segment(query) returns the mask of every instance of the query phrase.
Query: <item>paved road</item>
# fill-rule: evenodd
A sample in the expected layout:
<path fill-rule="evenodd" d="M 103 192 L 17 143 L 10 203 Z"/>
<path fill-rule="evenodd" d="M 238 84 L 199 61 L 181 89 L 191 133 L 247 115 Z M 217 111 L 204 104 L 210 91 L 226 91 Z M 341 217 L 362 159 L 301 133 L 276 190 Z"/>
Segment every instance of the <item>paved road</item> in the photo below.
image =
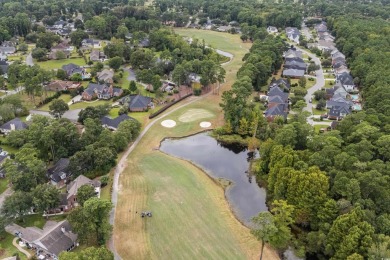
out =
<path fill-rule="evenodd" d="M 31 66 L 35 65 L 34 64 L 33 60 L 32 55 L 30 52 L 26 57 L 26 65 Z"/>
<path fill-rule="evenodd" d="M 81 109 L 73 109 L 75 110 L 70 110 L 66 111 L 62 117 L 70 120 L 75 122 L 76 120 L 77 122 L 79 111 L 80 113 Z M 52 116 L 49 112 L 40 110 L 30 110 L 30 114 L 32 115 L 36 114 L 45 116 L 49 117 L 53 117 Z"/>
<path fill-rule="evenodd" d="M 19 87 L 13 90 L 0 90 L 0 92 L 2 92 L 6 93 L 6 94 L 0 97 L 0 99 L 2 99 L 10 95 L 16 94 L 24 90 L 24 87 Z"/>

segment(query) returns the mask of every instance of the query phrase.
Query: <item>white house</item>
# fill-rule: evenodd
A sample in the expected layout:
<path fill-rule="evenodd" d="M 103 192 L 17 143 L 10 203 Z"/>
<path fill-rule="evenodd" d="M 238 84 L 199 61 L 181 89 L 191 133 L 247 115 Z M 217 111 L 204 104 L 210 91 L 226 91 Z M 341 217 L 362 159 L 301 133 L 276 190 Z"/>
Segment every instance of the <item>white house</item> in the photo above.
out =
<path fill-rule="evenodd" d="M 272 26 L 268 26 L 267 28 L 267 32 L 270 33 L 277 33 L 278 31 L 278 29 L 276 27 Z"/>

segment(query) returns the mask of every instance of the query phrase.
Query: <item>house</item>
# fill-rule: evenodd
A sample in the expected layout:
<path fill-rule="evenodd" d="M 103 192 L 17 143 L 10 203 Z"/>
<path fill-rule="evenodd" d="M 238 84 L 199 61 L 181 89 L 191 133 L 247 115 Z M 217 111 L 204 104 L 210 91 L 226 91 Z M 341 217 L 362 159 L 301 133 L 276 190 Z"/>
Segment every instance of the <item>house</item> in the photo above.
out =
<path fill-rule="evenodd" d="M 283 75 L 284 77 L 297 78 L 303 77 L 305 73 L 305 70 L 297 69 L 284 69 L 283 71 Z"/>
<path fill-rule="evenodd" d="M 83 47 L 94 48 L 100 48 L 101 46 L 101 42 L 98 40 L 88 38 L 83 40 L 82 41 L 82 45 Z"/>
<path fill-rule="evenodd" d="M 61 29 L 68 23 L 66 22 L 61 20 L 56 22 L 55 22 L 53 26 L 53 28 L 60 29 Z"/>
<path fill-rule="evenodd" d="M 111 84 L 115 83 L 113 81 L 114 71 L 110 69 L 105 69 L 102 71 L 97 73 L 97 78 L 99 82 L 104 83 Z"/>
<path fill-rule="evenodd" d="M 285 120 L 287 119 L 288 109 L 288 104 L 279 104 L 275 106 L 273 106 L 265 111 L 264 115 L 266 118 L 268 122 L 273 122 L 275 118 L 279 116 L 284 118 Z"/>
<path fill-rule="evenodd" d="M 4 60 L 0 60 L 0 75 L 6 75 L 8 71 L 9 64 L 5 61 Z"/>
<path fill-rule="evenodd" d="M 60 50 L 65 52 L 66 51 L 70 52 L 74 50 L 74 47 L 70 45 L 66 42 L 62 42 L 57 45 L 51 48 L 52 52 L 54 50 Z"/>
<path fill-rule="evenodd" d="M 86 72 L 87 71 L 83 68 L 75 64 L 71 63 L 69 64 L 63 65 L 62 68 L 67 74 L 69 78 L 73 75 L 76 74 L 80 74 L 83 80 L 85 79 L 89 79 L 91 78 L 91 74 Z"/>
<path fill-rule="evenodd" d="M 15 118 L 11 120 L 0 126 L 0 130 L 2 133 L 6 135 L 12 131 L 18 130 L 22 130 L 27 128 L 28 127 L 26 123 L 22 122 L 19 118 Z"/>
<path fill-rule="evenodd" d="M 9 225 L 5 228 L 7 232 L 18 237 L 25 245 L 34 250 L 39 260 L 40 259 L 58 259 L 59 254 L 64 251 L 70 251 L 77 246 L 77 241 L 78 235 L 72 232 L 72 228 L 69 222 L 65 220 L 58 222 L 48 220 L 42 229 L 37 227 L 27 227 L 25 228 L 18 225 L 14 224 Z"/>
<path fill-rule="evenodd" d="M 334 69 L 334 74 L 336 75 L 346 73 L 348 73 L 349 75 L 350 71 L 345 65 L 343 65 L 338 68 Z"/>
<path fill-rule="evenodd" d="M 46 90 L 55 91 L 64 91 L 77 89 L 81 87 L 81 83 L 80 82 L 66 81 L 60 80 L 56 80 L 51 82 L 45 87 Z"/>
<path fill-rule="evenodd" d="M 90 61 L 105 61 L 106 59 L 106 54 L 105 56 L 104 52 L 103 52 L 95 49 L 91 51 L 90 56 Z"/>
<path fill-rule="evenodd" d="M 4 54 L 14 54 L 16 52 L 16 48 L 14 47 L 0 46 L 0 52 Z"/>
<path fill-rule="evenodd" d="M 335 50 L 331 52 L 331 55 L 332 59 L 334 58 L 341 57 L 345 59 L 345 55 L 338 50 L 336 48 Z"/>
<path fill-rule="evenodd" d="M 271 82 L 268 88 L 269 90 L 275 87 L 281 87 L 279 88 L 290 90 L 290 84 L 287 79 L 280 78 L 280 79 Z"/>
<path fill-rule="evenodd" d="M 274 88 L 270 88 L 272 89 L 267 92 L 268 97 L 274 96 L 278 96 L 282 98 L 282 101 L 283 99 L 286 103 L 288 102 L 288 98 L 289 94 L 285 92 L 279 87 L 272 87 Z"/>
<path fill-rule="evenodd" d="M 139 112 L 146 111 L 150 108 L 153 107 L 152 99 L 149 97 L 144 96 L 140 95 L 129 95 L 119 100 L 119 103 L 123 105 L 127 104 L 128 107 L 130 112 Z"/>
<path fill-rule="evenodd" d="M 70 51 L 62 49 L 53 49 L 53 47 L 51 51 L 48 55 L 48 58 L 52 60 L 58 59 L 57 54 L 59 52 L 65 53 L 64 54 L 66 59 L 68 59 L 70 56 Z"/>
<path fill-rule="evenodd" d="M 288 102 L 282 98 L 284 97 L 278 96 L 269 96 L 268 99 L 268 108 L 271 108 L 280 104 L 285 104 Z"/>
<path fill-rule="evenodd" d="M 293 69 L 302 70 L 306 71 L 307 66 L 305 62 L 303 60 L 299 60 L 299 58 L 295 58 L 291 59 L 286 59 L 285 63 L 284 64 L 284 68 L 287 69 Z"/>
<path fill-rule="evenodd" d="M 146 48 L 150 46 L 150 42 L 149 38 L 145 38 L 143 39 L 139 42 L 138 47 Z"/>
<path fill-rule="evenodd" d="M 77 192 L 80 187 L 84 185 L 91 185 L 95 190 L 97 197 L 100 197 L 100 189 L 101 185 L 100 181 L 94 180 L 92 180 L 88 178 L 83 175 L 79 175 L 76 179 L 69 184 L 67 186 L 67 193 L 66 197 L 68 204 L 68 206 L 73 207 L 74 207 L 78 206 L 77 197 Z"/>
<path fill-rule="evenodd" d="M 219 26 L 217 29 L 217 31 L 222 32 L 227 32 L 231 29 L 233 28 L 229 25 L 230 26 Z"/>
<path fill-rule="evenodd" d="M 7 61 L 8 59 L 8 55 L 4 53 L 0 52 L 0 61 Z"/>
<path fill-rule="evenodd" d="M 67 158 L 61 158 L 61 159 L 57 161 L 55 165 L 51 168 L 48 169 L 47 174 L 47 175 L 50 179 L 51 184 L 56 186 L 59 188 L 63 187 L 67 182 L 69 178 L 71 175 L 71 173 L 69 169 L 69 164 L 70 160 Z"/>
<path fill-rule="evenodd" d="M 286 31 L 287 38 L 296 43 L 299 44 L 300 33 L 298 29 L 295 27 L 286 27 L 285 31 Z"/>
<path fill-rule="evenodd" d="M 115 88 L 112 86 L 105 84 L 103 84 L 89 83 L 87 87 L 82 94 L 82 98 L 85 100 L 89 101 L 95 98 L 107 100 L 115 96 L 119 96 L 123 94 L 123 90 L 119 88 Z"/>
<path fill-rule="evenodd" d="M 109 129 L 113 131 L 117 130 L 118 127 L 121 122 L 128 120 L 136 120 L 126 114 L 123 114 L 115 118 L 113 118 L 106 116 L 102 117 L 101 120 L 102 126 Z"/>
<path fill-rule="evenodd" d="M 336 82 L 340 82 L 343 87 L 344 87 L 347 92 L 350 92 L 354 90 L 355 85 L 353 79 L 353 78 L 349 73 L 345 72 L 344 73 L 338 74 L 337 74 L 336 78 Z"/>
<path fill-rule="evenodd" d="M 332 65 L 334 65 L 338 63 L 346 64 L 346 62 L 345 58 L 341 57 L 335 57 L 337 58 L 332 58 Z"/>
<path fill-rule="evenodd" d="M 333 106 L 328 113 L 328 119 L 336 120 L 340 120 L 346 116 L 347 115 L 351 113 L 351 109 L 349 105 L 347 104 L 342 104 L 338 106 Z"/>
<path fill-rule="evenodd" d="M 328 30 L 326 25 L 327 24 L 323 22 L 315 26 L 315 30 L 318 32 L 316 33 L 321 32 L 327 32 Z"/>
<path fill-rule="evenodd" d="M 298 51 L 294 48 L 289 49 L 287 52 L 283 53 L 285 54 L 283 55 L 285 59 L 290 58 L 298 58 L 302 59 L 302 52 L 300 51 Z"/>
<path fill-rule="evenodd" d="M 278 29 L 276 27 L 272 26 L 268 26 L 267 28 L 267 32 L 270 33 L 272 33 L 273 34 L 278 32 Z"/>

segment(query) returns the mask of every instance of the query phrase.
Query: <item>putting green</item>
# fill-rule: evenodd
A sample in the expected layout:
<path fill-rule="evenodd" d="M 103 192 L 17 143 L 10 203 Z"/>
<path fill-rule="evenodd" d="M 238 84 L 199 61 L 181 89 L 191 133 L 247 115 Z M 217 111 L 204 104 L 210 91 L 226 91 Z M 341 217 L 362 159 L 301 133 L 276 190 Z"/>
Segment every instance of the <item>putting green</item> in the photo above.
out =
<path fill-rule="evenodd" d="M 215 117 L 215 114 L 207 110 L 203 109 L 189 109 L 179 117 L 179 121 L 184 122 L 191 122 L 196 121 L 202 119 Z"/>

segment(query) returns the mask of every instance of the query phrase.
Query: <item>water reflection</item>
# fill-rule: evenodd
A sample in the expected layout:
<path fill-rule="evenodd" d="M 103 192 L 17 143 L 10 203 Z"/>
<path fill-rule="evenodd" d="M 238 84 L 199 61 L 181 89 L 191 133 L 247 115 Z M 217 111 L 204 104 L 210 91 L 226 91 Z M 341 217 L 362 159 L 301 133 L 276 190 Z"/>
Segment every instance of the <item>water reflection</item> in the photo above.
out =
<path fill-rule="evenodd" d="M 259 187 L 256 182 L 255 176 L 251 176 L 248 170 L 250 160 L 258 156 L 258 152 L 248 152 L 245 147 L 238 145 L 226 145 L 218 142 L 206 133 L 202 133 L 190 137 L 179 139 L 167 139 L 161 143 L 160 149 L 167 153 L 193 162 L 201 167 L 211 176 L 215 178 L 223 178 L 234 182 L 226 191 L 226 196 L 236 216 L 244 223 L 249 226 L 251 218 L 256 215 L 261 211 L 266 211 L 267 209 L 265 202 L 266 195 L 265 190 Z"/>

